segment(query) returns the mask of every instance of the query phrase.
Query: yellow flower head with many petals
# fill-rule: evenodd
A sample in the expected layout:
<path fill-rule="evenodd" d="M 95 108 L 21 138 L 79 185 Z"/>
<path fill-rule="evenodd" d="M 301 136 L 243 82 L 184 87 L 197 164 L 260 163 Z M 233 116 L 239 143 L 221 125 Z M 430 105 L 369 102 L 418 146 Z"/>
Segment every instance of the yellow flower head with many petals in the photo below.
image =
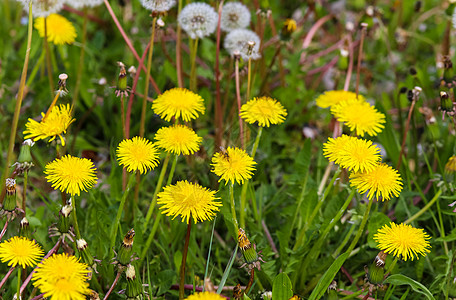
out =
<path fill-rule="evenodd" d="M 213 172 L 220 177 L 219 181 L 224 180 L 226 185 L 230 180 L 233 185 L 236 181 L 237 182 L 242 185 L 246 179 L 247 180 L 251 178 L 255 169 L 256 162 L 254 161 L 252 157 L 247 154 L 245 150 L 237 148 L 228 147 L 227 152 L 219 152 L 215 153 L 212 159 Z"/>
<path fill-rule="evenodd" d="M 195 224 L 199 221 L 210 220 L 214 217 L 219 208 L 223 203 L 216 201 L 215 192 L 196 184 L 190 183 L 187 181 L 179 181 L 174 185 L 165 186 L 163 191 L 159 193 L 157 203 L 161 205 L 162 213 L 168 216 L 173 216 L 173 220 L 179 214 L 182 218 L 182 222 L 186 221 L 188 225 L 190 217 L 192 217 Z"/>
<path fill-rule="evenodd" d="M 206 290 L 206 292 L 196 293 L 192 295 L 185 299 L 187 300 L 224 300 L 225 298 L 216 293 L 207 292 Z"/>
<path fill-rule="evenodd" d="M 451 173 L 456 172 L 456 156 L 451 156 L 448 160 L 446 164 L 445 165 L 445 170 L 447 173 Z"/>
<path fill-rule="evenodd" d="M 68 127 L 75 119 L 71 117 L 72 111 L 69 105 L 54 106 L 48 116 L 43 120 L 46 114 L 42 113 L 42 119 L 40 123 L 30 118 L 26 124 L 26 130 L 23 132 L 25 140 L 30 138 L 36 141 L 41 139 L 52 138 L 48 141 L 51 142 L 58 136 L 59 136 L 63 147 L 65 144 L 65 138 L 61 135 L 65 133 Z"/>
<path fill-rule="evenodd" d="M 419 255 L 426 256 L 430 251 L 431 246 L 429 242 L 430 236 L 422 230 L 403 223 L 398 225 L 392 222 L 389 224 L 384 225 L 374 236 L 374 240 L 378 242 L 378 248 L 389 254 L 402 258 L 405 262 L 409 257 L 413 260 L 415 258 L 419 259 Z"/>
<path fill-rule="evenodd" d="M 393 196 L 398 197 L 402 189 L 402 182 L 398 171 L 383 163 L 376 165 L 371 171 L 354 173 L 350 174 L 350 181 L 352 186 L 357 188 L 360 193 L 368 192 L 367 196 L 370 201 L 375 196 L 376 199 L 389 200 Z"/>
<path fill-rule="evenodd" d="M 323 155 L 328 158 L 329 161 L 333 161 L 342 167 L 355 172 L 361 172 L 373 170 L 378 164 L 381 159 L 380 149 L 369 140 L 357 139 L 359 138 L 343 135 L 335 139 L 331 138 L 323 145 Z"/>
<path fill-rule="evenodd" d="M 320 95 L 316 100 L 316 105 L 322 108 L 327 108 L 337 104 L 343 101 L 349 100 L 352 99 L 356 99 L 356 93 L 351 92 L 342 90 L 335 90 L 333 91 L 327 91 Z M 361 100 L 365 100 L 364 96 L 358 95 L 358 99 Z"/>
<path fill-rule="evenodd" d="M 52 184 L 53 188 L 69 194 L 72 196 L 77 195 L 79 196 L 81 190 L 86 191 L 94 186 L 97 182 L 96 169 L 92 161 L 85 158 L 74 157 L 70 155 L 66 155 L 47 164 L 44 171 L 47 181 Z"/>
<path fill-rule="evenodd" d="M 41 258 L 43 256 L 44 252 L 40 246 L 36 242 L 23 237 L 15 236 L 1 243 L 0 244 L 0 259 L 3 263 L 8 262 L 8 266 L 14 267 L 19 264 L 23 269 L 27 266 L 32 267 L 36 265 Z"/>
<path fill-rule="evenodd" d="M 284 107 L 277 101 L 271 98 L 267 97 L 262 97 L 260 98 L 255 98 L 249 101 L 241 107 L 240 116 L 247 122 L 251 124 L 258 122 L 258 125 L 262 127 L 268 127 L 272 124 L 279 124 L 284 122 L 287 113 Z"/>
<path fill-rule="evenodd" d="M 177 119 L 181 118 L 183 120 L 187 122 L 199 117 L 199 113 L 204 114 L 205 110 L 204 101 L 202 97 L 184 88 L 173 88 L 165 92 L 157 97 L 152 104 L 152 108 L 156 114 L 166 121 L 170 121 L 173 117 Z"/>
<path fill-rule="evenodd" d="M 192 129 L 186 126 L 182 125 L 174 125 L 169 127 L 163 127 L 158 130 L 155 136 L 156 141 L 156 145 L 161 148 L 165 149 L 166 152 L 170 152 L 176 155 L 182 155 L 180 154 L 188 155 L 193 154 L 199 150 L 199 146 L 202 142 L 202 138 L 197 135 Z"/>
<path fill-rule="evenodd" d="M 39 288 L 46 298 L 55 299 L 61 299 L 84 300 L 86 299 L 85 295 L 91 294 L 87 280 L 89 279 L 88 275 L 89 271 L 87 265 L 79 262 L 75 256 L 69 256 L 66 254 L 54 254 L 39 264 L 32 278 L 34 286 Z"/>
<path fill-rule="evenodd" d="M 131 139 L 126 139 L 121 142 L 118 147 L 116 152 L 119 165 L 123 165 L 128 170 L 126 171 L 131 172 L 139 170 L 141 174 L 145 173 L 154 168 L 158 165 L 159 161 L 159 154 L 158 150 L 154 144 L 148 140 L 142 137 L 134 137 Z"/>
<path fill-rule="evenodd" d="M 339 122 L 344 122 L 349 127 L 350 131 L 355 132 L 359 136 L 363 137 L 365 133 L 371 136 L 375 136 L 383 130 L 385 121 L 385 115 L 377 111 L 374 106 L 372 106 L 366 101 L 358 99 L 351 99 L 349 100 L 343 101 L 338 104 L 331 107 L 331 112 Z"/>
<path fill-rule="evenodd" d="M 70 44 L 74 43 L 76 36 L 77 38 L 76 30 L 72 23 L 69 20 L 62 16 L 57 14 L 51 14 L 46 18 L 46 22 L 48 41 L 57 45 Z M 35 20 L 34 26 L 38 31 L 41 38 L 45 36 L 45 23 L 44 17 L 40 17 Z"/>

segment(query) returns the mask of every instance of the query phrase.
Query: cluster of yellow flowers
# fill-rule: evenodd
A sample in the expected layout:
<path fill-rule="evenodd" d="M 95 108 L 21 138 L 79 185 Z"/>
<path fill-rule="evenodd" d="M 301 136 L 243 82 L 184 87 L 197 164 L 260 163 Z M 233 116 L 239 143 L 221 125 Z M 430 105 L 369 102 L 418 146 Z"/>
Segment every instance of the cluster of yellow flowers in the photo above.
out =
<path fill-rule="evenodd" d="M 389 200 L 393 197 L 398 197 L 402 189 L 402 182 L 398 171 L 390 166 L 381 162 L 380 148 L 371 141 L 352 136 L 344 135 L 336 138 L 330 138 L 323 146 L 323 154 L 330 161 L 349 171 L 350 184 L 362 194 L 367 193 L 367 197 L 371 202 L 374 198 L 378 200 Z M 365 133 L 371 136 L 376 136 L 384 128 L 385 116 L 365 101 L 364 97 L 348 91 L 327 91 L 316 99 L 317 106 L 324 108 L 330 107 L 332 113 L 336 120 L 347 125 L 350 131 L 358 136 L 363 137 Z M 405 260 L 412 259 L 419 254 L 426 255 L 429 250 L 430 245 L 428 241 L 429 237 L 423 230 L 414 228 L 409 225 L 392 223 L 378 230 L 374 238 L 378 243 L 378 247 L 386 253 L 390 253 Z"/>

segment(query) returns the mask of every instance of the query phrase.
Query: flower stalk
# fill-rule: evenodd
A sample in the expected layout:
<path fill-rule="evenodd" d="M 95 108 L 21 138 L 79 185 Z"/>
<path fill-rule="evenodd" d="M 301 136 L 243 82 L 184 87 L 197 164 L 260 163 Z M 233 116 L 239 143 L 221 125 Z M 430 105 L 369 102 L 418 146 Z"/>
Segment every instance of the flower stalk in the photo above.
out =
<path fill-rule="evenodd" d="M 179 295 L 179 300 L 183 300 L 185 296 L 185 291 L 184 287 L 185 283 L 185 269 L 187 256 L 189 244 L 190 235 L 191 231 L 191 226 L 192 222 L 190 221 L 189 221 L 187 226 L 187 230 L 186 234 L 184 247 L 180 269 L 180 274 Z"/>

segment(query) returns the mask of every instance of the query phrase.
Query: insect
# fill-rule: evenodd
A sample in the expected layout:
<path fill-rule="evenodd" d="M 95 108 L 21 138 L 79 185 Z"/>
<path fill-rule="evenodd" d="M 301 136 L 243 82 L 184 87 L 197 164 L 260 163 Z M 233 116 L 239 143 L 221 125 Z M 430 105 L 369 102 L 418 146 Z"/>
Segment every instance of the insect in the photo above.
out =
<path fill-rule="evenodd" d="M 230 159 L 229 155 L 227 151 L 223 146 L 219 146 L 220 150 L 219 154 L 220 152 L 228 163 L 230 160 Z"/>

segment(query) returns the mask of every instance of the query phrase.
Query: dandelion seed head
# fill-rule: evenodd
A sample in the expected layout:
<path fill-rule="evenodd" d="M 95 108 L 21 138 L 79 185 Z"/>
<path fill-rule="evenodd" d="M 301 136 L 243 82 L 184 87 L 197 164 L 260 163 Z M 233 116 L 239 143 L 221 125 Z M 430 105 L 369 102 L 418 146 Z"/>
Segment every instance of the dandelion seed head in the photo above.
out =
<path fill-rule="evenodd" d="M 201 38 L 208 36 L 214 32 L 217 26 L 218 19 L 218 15 L 213 8 L 213 7 L 208 4 L 201 2 L 194 2 L 185 6 L 182 10 L 178 17 L 178 21 L 183 30 L 185 30 L 192 39 Z"/>
<path fill-rule="evenodd" d="M 80 9 L 84 7 L 95 7 L 101 5 L 103 2 L 103 0 L 66 0 L 66 4 L 67 4 L 77 9 Z"/>
<path fill-rule="evenodd" d="M 230 55 L 234 56 L 236 51 L 238 51 L 243 60 L 247 60 L 250 58 L 253 60 L 258 60 L 261 56 L 259 52 L 260 42 L 261 42 L 259 36 L 254 32 L 250 30 L 246 29 L 235 29 L 227 34 L 224 41 L 224 47 L 230 54 Z M 253 47 L 249 46 L 249 41 L 254 43 Z"/>
<path fill-rule="evenodd" d="M 165 12 L 170 10 L 171 8 L 175 6 L 176 2 L 175 0 L 141 0 L 141 3 L 143 7 L 154 12 Z"/>
<path fill-rule="evenodd" d="M 62 9 L 65 2 L 64 0 L 19 0 L 22 4 L 24 8 L 24 10 L 28 12 L 29 6 L 30 1 L 32 1 L 32 13 L 34 17 L 46 17 L 50 15 L 51 14 L 59 12 Z"/>
<path fill-rule="evenodd" d="M 233 31 L 231 30 L 242 28 L 246 28 L 250 24 L 251 16 L 249 9 L 245 5 L 240 2 L 228 2 L 223 5 L 221 16 L 221 22 L 220 26 L 221 30 L 228 32 Z"/>

